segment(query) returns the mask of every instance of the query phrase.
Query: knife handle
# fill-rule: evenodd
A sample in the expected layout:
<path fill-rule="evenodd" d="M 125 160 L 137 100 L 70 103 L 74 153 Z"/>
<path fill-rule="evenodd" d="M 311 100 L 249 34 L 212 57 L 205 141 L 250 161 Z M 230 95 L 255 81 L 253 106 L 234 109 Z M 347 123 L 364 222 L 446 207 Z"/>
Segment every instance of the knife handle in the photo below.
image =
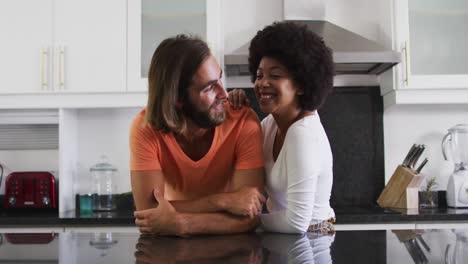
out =
<path fill-rule="evenodd" d="M 425 158 L 416 170 L 416 174 L 419 174 L 428 161 L 428 160 L 429 159 Z"/>
<path fill-rule="evenodd" d="M 413 144 L 413 145 L 408 152 L 404 159 L 402 163 L 402 166 L 407 167 L 409 167 L 409 162 L 415 151 L 418 145 L 417 144 Z"/>
<path fill-rule="evenodd" d="M 412 168 L 415 168 L 417 162 L 424 151 L 425 149 L 425 145 L 423 144 L 421 145 L 419 145 L 417 149 L 416 153 L 410 164 L 411 169 Z"/>

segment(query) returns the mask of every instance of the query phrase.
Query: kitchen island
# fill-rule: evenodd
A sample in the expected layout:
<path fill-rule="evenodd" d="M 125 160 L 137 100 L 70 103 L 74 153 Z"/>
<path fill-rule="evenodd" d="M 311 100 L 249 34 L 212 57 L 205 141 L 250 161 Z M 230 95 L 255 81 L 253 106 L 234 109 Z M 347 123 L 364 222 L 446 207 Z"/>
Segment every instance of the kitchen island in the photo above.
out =
<path fill-rule="evenodd" d="M 215 236 L 198 236 L 187 238 L 148 236 L 137 233 L 94 232 L 88 233 L 67 232 L 24 234 L 20 233 L 0 234 L 0 263 L 159 263 L 174 263 L 178 262 L 199 263 L 333 263 L 443 263 L 446 259 L 451 263 L 462 263 L 468 256 L 468 229 L 439 229 L 437 230 L 388 230 L 366 231 L 338 231 L 334 234 L 321 234 L 309 233 L 302 235 L 292 235 L 261 232 L 237 235 Z"/>

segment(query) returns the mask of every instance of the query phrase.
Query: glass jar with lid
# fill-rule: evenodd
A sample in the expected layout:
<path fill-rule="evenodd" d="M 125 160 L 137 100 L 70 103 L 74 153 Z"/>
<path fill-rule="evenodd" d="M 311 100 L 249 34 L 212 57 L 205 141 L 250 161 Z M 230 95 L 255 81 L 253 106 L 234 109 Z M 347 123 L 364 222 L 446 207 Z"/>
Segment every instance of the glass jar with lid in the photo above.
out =
<path fill-rule="evenodd" d="M 116 209 L 113 194 L 114 190 L 113 181 L 116 176 L 117 172 L 117 168 L 110 164 L 108 158 L 105 156 L 101 156 L 100 162 L 91 167 L 90 170 L 91 176 L 93 180 L 94 196 L 94 204 L 93 211 L 108 211 Z"/>

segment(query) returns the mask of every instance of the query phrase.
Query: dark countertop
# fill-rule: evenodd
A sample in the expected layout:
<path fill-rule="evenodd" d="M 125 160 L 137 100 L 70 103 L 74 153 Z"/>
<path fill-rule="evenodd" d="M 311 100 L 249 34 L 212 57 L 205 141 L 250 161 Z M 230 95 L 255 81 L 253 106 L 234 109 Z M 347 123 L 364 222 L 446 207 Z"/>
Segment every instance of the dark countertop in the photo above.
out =
<path fill-rule="evenodd" d="M 83 214 L 73 211 L 68 211 L 59 215 L 57 211 L 40 211 L 36 210 L 8 211 L 4 210 L 0 212 L 0 226 L 17 226 L 21 225 L 38 226 L 95 226 L 99 225 L 108 226 L 134 226 L 133 211 L 128 210 L 105 213 L 89 213 Z M 337 220 L 336 224 L 368 224 L 391 223 L 424 222 L 431 222 L 436 221 L 440 222 L 461 221 L 468 221 L 468 209 L 460 209 L 444 208 L 430 209 L 410 210 L 384 209 L 377 207 L 372 208 L 352 207 L 335 208 L 335 211 Z"/>
<path fill-rule="evenodd" d="M 370 208 L 348 207 L 346 208 L 336 208 L 335 212 L 337 219 L 337 224 L 370 224 L 387 223 L 410 222 L 421 222 L 444 221 L 468 221 L 468 209 L 443 208 L 425 209 L 385 209 L 378 207 Z"/>
<path fill-rule="evenodd" d="M 21 226 L 19 225 L 36 226 L 100 226 L 98 225 L 107 226 L 134 226 L 133 211 L 122 211 L 102 212 L 96 213 L 92 212 L 83 214 L 74 210 L 65 212 L 60 214 L 56 211 L 46 210 L 48 211 L 32 210 L 10 210 L 0 212 L 0 226 Z"/>
<path fill-rule="evenodd" d="M 108 232 L 82 233 L 68 232 L 52 234 L 0 234 L 0 263 L 146 263 L 288 263 L 312 263 L 319 264 L 332 263 L 336 264 L 349 263 L 373 264 L 380 263 L 443 263 L 446 258 L 452 263 L 464 263 L 468 253 L 468 229 L 449 230 L 441 229 L 437 230 L 390 230 L 368 231 L 339 231 L 332 235 L 319 235 L 312 233 L 301 235 L 292 235 L 269 233 L 258 233 L 218 236 L 199 236 L 188 238 L 164 237 L 139 235 L 138 233 L 114 233 Z"/>

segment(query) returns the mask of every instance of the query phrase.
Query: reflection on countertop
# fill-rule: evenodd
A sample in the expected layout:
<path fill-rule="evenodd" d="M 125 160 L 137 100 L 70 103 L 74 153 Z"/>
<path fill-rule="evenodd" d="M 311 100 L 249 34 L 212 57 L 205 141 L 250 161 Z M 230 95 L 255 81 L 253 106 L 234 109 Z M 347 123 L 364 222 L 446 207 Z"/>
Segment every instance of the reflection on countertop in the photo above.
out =
<path fill-rule="evenodd" d="M 114 233 L 106 232 L 84 233 L 66 232 L 52 235 L 48 234 L 0 234 L 4 241 L 0 243 L 0 263 L 8 262 L 73 263 L 176 263 L 180 262 L 197 263 L 314 263 L 319 264 L 336 263 L 442 263 L 446 260 L 450 263 L 463 263 L 468 257 L 468 229 L 438 230 L 392 230 L 370 231 L 339 231 L 332 235 L 309 233 L 301 235 L 293 235 L 273 233 L 255 233 L 219 236 L 198 236 L 187 238 L 153 236 L 134 233 Z M 50 240 L 43 240 L 46 236 Z"/>

